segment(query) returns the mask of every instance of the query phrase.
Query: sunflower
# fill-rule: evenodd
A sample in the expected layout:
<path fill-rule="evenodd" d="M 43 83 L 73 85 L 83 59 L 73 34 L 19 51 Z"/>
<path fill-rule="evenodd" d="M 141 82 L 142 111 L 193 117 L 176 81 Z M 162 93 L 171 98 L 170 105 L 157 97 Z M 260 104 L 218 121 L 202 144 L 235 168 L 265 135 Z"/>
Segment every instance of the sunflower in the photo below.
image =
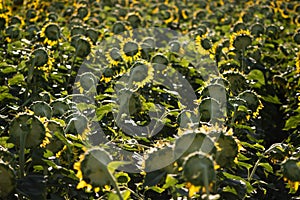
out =
<path fill-rule="evenodd" d="M 111 68 L 105 68 L 103 71 L 102 76 L 100 80 L 100 81 L 104 81 L 106 83 L 110 82 L 113 78 L 117 77 L 119 74 L 118 70 L 114 67 L 109 67 Z"/>
<path fill-rule="evenodd" d="M 240 30 L 237 32 L 232 34 L 230 38 L 230 48 L 234 48 L 238 50 L 244 50 L 252 43 L 252 39 L 251 34 L 249 30 Z"/>
<path fill-rule="evenodd" d="M 153 79 L 154 73 L 154 69 L 151 63 L 149 63 L 143 60 L 137 60 L 133 65 L 130 70 L 130 74 L 131 78 L 130 79 L 131 83 L 139 88 L 141 88 L 143 87 Z"/>
<path fill-rule="evenodd" d="M 5 14 L 0 14 L 0 30 L 4 30 L 7 25 L 8 20 L 8 16 Z"/>
<path fill-rule="evenodd" d="M 12 25 L 10 26 L 5 29 L 6 39 L 7 42 L 11 42 L 12 40 L 19 39 L 21 35 L 21 31 L 17 25 Z"/>
<path fill-rule="evenodd" d="M 58 43 L 60 36 L 60 30 L 59 26 L 55 23 L 48 23 L 43 27 L 41 31 L 40 36 L 45 38 L 43 42 L 49 45 L 52 46 Z"/>
<path fill-rule="evenodd" d="M 37 49 L 32 52 L 32 56 L 33 60 L 31 61 L 33 62 L 32 64 L 39 70 L 46 72 L 47 75 L 50 71 L 51 73 L 53 62 L 54 62 L 54 58 L 50 57 L 48 52 L 44 49 L 42 48 L 38 48 L 40 49 Z"/>
<path fill-rule="evenodd" d="M 120 55 L 120 50 L 118 48 L 114 47 L 110 49 L 105 53 L 106 60 L 108 61 L 109 65 L 116 66 L 122 61 L 121 54 Z"/>
<path fill-rule="evenodd" d="M 300 163 L 299 158 L 293 157 L 289 158 L 288 158 L 281 163 L 281 169 L 283 173 L 284 179 L 286 181 L 287 181 L 291 191 L 297 192 L 298 188 L 299 188 L 300 178 Z"/>
<path fill-rule="evenodd" d="M 72 37 L 74 37 L 74 46 L 76 49 L 76 56 L 83 58 L 87 57 L 91 52 L 93 46 L 92 43 L 91 39 L 88 37 L 76 35 Z"/>
<path fill-rule="evenodd" d="M 300 26 L 300 15 L 296 15 L 293 20 L 293 22 L 299 27 Z M 299 10 L 300 10 L 300 6 L 299 6 Z M 300 11 L 299 12 L 300 12 Z"/>
<path fill-rule="evenodd" d="M 39 12 L 33 9 L 29 9 L 28 11 L 27 9 L 26 16 L 26 21 L 30 23 L 33 23 L 37 21 L 39 17 Z"/>
<path fill-rule="evenodd" d="M 131 63 L 136 60 L 141 56 L 141 48 L 139 44 L 134 40 L 130 38 L 125 38 L 120 45 L 121 47 L 121 55 L 122 59 L 126 62 Z"/>
<path fill-rule="evenodd" d="M 11 16 L 10 23 L 11 25 L 15 25 L 14 24 L 21 26 L 19 27 L 24 27 L 25 23 L 24 19 L 22 17 L 18 16 L 13 16 L 12 18 Z"/>
<path fill-rule="evenodd" d="M 137 28 L 141 25 L 142 21 L 142 19 L 140 15 L 138 15 L 140 14 L 136 12 L 134 13 L 128 13 L 126 17 L 125 16 L 125 20 L 129 22 L 132 27 L 133 28 Z"/>
<path fill-rule="evenodd" d="M 0 189 L 1 187 L 0 193 L 0 197 L 6 199 L 7 196 L 15 189 L 16 185 L 16 179 L 14 171 L 12 167 L 7 163 L 4 163 L 1 159 L 0 161 L 0 182 Z"/>
<path fill-rule="evenodd" d="M 90 16 L 90 11 L 88 7 L 86 6 L 80 6 L 77 10 L 77 16 L 84 21 L 88 20 Z"/>
<path fill-rule="evenodd" d="M 88 192 L 89 191 L 90 191 L 94 188 L 95 192 L 100 190 L 100 186 L 101 187 L 112 184 L 112 180 L 111 175 L 107 168 L 108 164 L 112 161 L 112 158 L 107 152 L 100 148 L 94 148 L 87 151 L 79 157 L 79 161 L 75 163 L 73 168 L 78 171 L 77 172 L 76 177 L 79 178 L 79 182 L 77 186 L 77 189 L 86 188 Z"/>
<path fill-rule="evenodd" d="M 210 53 L 210 49 L 212 48 L 212 44 L 210 40 L 207 37 L 207 33 L 206 33 L 202 35 L 197 35 L 195 39 L 196 46 L 198 51 L 201 55 L 206 55 Z"/>

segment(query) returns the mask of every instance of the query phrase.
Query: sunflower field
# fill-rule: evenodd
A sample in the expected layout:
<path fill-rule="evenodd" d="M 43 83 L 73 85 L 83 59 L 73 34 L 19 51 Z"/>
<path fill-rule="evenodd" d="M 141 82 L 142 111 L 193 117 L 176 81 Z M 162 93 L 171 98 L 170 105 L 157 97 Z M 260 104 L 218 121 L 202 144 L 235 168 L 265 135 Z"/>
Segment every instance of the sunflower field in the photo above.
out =
<path fill-rule="evenodd" d="M 0 199 L 7 200 L 45 199 L 54 200 L 74 199 L 83 200 L 99 199 L 116 200 L 148 200 L 154 199 L 169 200 L 200 199 L 213 200 L 300 199 L 300 2 L 296 0 L 109 0 L 0 0 Z"/>

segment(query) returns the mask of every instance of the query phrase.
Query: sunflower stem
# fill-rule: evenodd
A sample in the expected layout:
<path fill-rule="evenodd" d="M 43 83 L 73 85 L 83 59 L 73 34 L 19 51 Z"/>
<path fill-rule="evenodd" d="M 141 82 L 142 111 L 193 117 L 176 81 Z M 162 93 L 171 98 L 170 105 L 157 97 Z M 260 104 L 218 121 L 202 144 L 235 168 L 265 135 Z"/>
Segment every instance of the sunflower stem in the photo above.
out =
<path fill-rule="evenodd" d="M 208 200 L 209 198 L 210 193 L 209 192 L 209 188 L 208 173 L 207 166 L 205 165 L 203 165 L 204 172 L 203 177 L 204 175 L 203 179 L 204 177 L 204 184 L 205 188 L 206 198 L 204 199 Z"/>
<path fill-rule="evenodd" d="M 72 73 L 74 69 L 75 61 L 77 57 L 77 52 L 78 54 L 77 48 L 74 56 L 74 57 L 72 61 L 71 68 L 69 71 L 69 76 L 67 81 L 66 84 L 65 88 L 67 88 L 70 83 L 71 77 L 72 77 Z"/>
<path fill-rule="evenodd" d="M 249 176 L 248 177 L 248 181 L 250 182 L 260 162 L 263 157 L 264 159 L 264 156 L 278 146 L 282 144 L 280 143 L 276 143 L 272 145 L 271 146 L 271 147 L 264 152 L 263 153 L 261 157 L 259 158 L 258 159 L 255 164 Z"/>
<path fill-rule="evenodd" d="M 244 51 L 245 53 L 244 49 L 242 49 L 242 53 L 241 66 L 242 72 L 244 72 Z"/>
<path fill-rule="evenodd" d="M 32 97 L 28 98 L 29 88 L 32 84 L 31 83 L 32 78 L 34 74 L 33 75 L 34 69 L 34 67 L 36 60 L 34 57 L 33 60 L 30 66 L 29 66 L 27 78 L 26 91 L 24 92 L 25 94 L 24 100 L 25 98 L 26 100 L 22 105 L 21 107 L 25 106 L 30 102 L 31 98 Z"/>
<path fill-rule="evenodd" d="M 20 174 L 19 173 L 21 179 L 22 178 L 24 177 L 24 171 L 25 155 L 25 146 L 27 134 L 21 134 L 20 139 L 20 153 L 19 158 L 20 172 L 19 170 Z"/>

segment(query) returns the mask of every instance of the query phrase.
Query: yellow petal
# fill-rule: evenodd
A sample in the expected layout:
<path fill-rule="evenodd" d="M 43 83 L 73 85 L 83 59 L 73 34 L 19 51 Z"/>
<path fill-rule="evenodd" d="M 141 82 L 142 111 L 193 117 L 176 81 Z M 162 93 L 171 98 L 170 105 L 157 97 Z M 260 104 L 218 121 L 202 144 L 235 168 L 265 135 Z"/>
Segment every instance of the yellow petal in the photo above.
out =
<path fill-rule="evenodd" d="M 189 197 L 192 197 L 195 193 L 199 192 L 200 188 L 200 186 L 195 186 L 191 184 L 189 188 Z"/>

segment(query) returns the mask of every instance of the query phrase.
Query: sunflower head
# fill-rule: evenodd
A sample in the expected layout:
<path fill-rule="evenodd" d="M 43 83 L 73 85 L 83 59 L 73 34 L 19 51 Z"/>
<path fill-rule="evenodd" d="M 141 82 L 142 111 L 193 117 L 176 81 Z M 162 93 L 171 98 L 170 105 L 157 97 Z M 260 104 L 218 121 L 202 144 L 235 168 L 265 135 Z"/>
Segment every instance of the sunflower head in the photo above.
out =
<path fill-rule="evenodd" d="M 132 27 L 133 28 L 138 28 L 141 24 L 142 23 L 141 16 L 137 13 L 128 13 L 125 19 L 127 20 L 125 21 L 128 21 Z"/>
<path fill-rule="evenodd" d="M 76 176 L 78 177 L 80 182 L 78 183 L 77 188 L 78 189 L 83 188 L 87 188 L 87 190 L 91 190 L 94 187 L 100 187 L 111 184 L 112 182 L 107 166 L 112 160 L 112 158 L 106 151 L 101 148 L 94 148 L 85 152 L 85 154 L 80 156 L 80 160 L 74 164 L 74 169 L 78 171 L 77 172 Z"/>
<path fill-rule="evenodd" d="M 235 24 L 233 28 L 233 32 L 238 32 L 242 30 L 246 30 L 247 27 L 246 27 L 245 23 L 241 22 L 239 22 Z"/>
<path fill-rule="evenodd" d="M 26 21 L 30 23 L 36 22 L 38 19 L 39 14 L 38 11 L 37 11 L 34 9 L 28 9 L 26 13 Z"/>
<path fill-rule="evenodd" d="M 124 22 L 118 21 L 114 23 L 112 27 L 112 32 L 115 34 L 119 34 L 127 30 L 127 28 Z"/>
<path fill-rule="evenodd" d="M 84 37 L 83 36 L 79 37 L 75 42 L 76 54 L 78 57 L 84 58 L 90 54 L 92 46 L 92 43 L 91 41 L 88 37 Z"/>
<path fill-rule="evenodd" d="M 161 53 L 158 53 L 152 57 L 151 62 L 154 63 L 155 63 L 167 66 L 169 63 L 169 61 L 167 57 Z"/>
<path fill-rule="evenodd" d="M 5 33 L 7 37 L 8 38 L 6 38 L 9 43 L 11 40 L 18 39 L 20 36 L 21 31 L 20 30 L 16 25 L 12 25 L 8 27 L 5 29 Z"/>
<path fill-rule="evenodd" d="M 289 158 L 282 162 L 282 166 L 281 167 L 284 177 L 291 181 L 296 182 L 300 182 L 300 163 L 299 159 L 295 158 L 291 157 L 293 158 Z"/>
<path fill-rule="evenodd" d="M 209 183 L 211 183 L 215 178 L 214 162 L 213 162 L 212 158 L 205 154 L 199 152 L 195 152 L 195 153 L 189 155 L 185 160 L 183 164 L 183 175 L 187 182 L 189 182 L 196 186 L 204 186 L 205 184 L 204 179 L 205 181 L 205 175 L 208 182 Z"/>
<path fill-rule="evenodd" d="M 80 35 L 85 35 L 85 29 L 81 26 L 73 26 L 71 30 L 71 36 Z"/>
<path fill-rule="evenodd" d="M 176 41 L 171 41 L 169 44 L 171 52 L 176 53 L 180 53 L 181 51 L 181 46 L 180 42 L 175 40 Z"/>
<path fill-rule="evenodd" d="M 131 39 L 127 38 L 128 39 L 124 39 L 121 44 L 121 53 L 122 59 L 126 62 L 131 63 L 136 60 L 141 56 L 141 48 L 139 44 L 135 41 Z"/>
<path fill-rule="evenodd" d="M 30 40 L 35 37 L 37 33 L 39 30 L 39 28 L 33 24 L 33 25 L 28 26 L 28 28 L 26 30 L 26 38 Z"/>
<path fill-rule="evenodd" d="M 300 44 L 300 30 L 298 30 L 294 35 L 293 37 L 294 41 L 298 44 Z"/>
<path fill-rule="evenodd" d="M 89 19 L 90 13 L 90 11 L 88 7 L 86 6 L 80 6 L 77 10 L 77 17 L 78 17 L 83 20 L 85 21 Z"/>
<path fill-rule="evenodd" d="M 41 37 L 42 37 L 46 38 L 44 40 L 45 43 L 51 46 L 57 44 L 60 37 L 60 29 L 58 25 L 54 23 L 48 23 L 42 28 L 41 33 Z"/>
<path fill-rule="evenodd" d="M 58 15 L 56 13 L 52 12 L 50 12 L 47 17 L 49 20 L 49 21 L 54 22 L 56 22 L 58 19 Z"/>
<path fill-rule="evenodd" d="M 14 171 L 10 165 L 6 163 L 2 162 L 2 160 L 0 160 L 0 179 L 1 177 L 0 186 L 1 190 L 0 191 L 0 198 L 6 199 L 9 194 L 13 191 L 16 186 L 16 182 L 15 181 L 16 179 Z"/>
<path fill-rule="evenodd" d="M 300 15 L 298 15 L 294 17 L 293 21 L 299 28 L 300 24 Z M 298 13 L 300 13 L 300 6 L 299 4 L 299 9 Z"/>
<path fill-rule="evenodd" d="M 251 28 L 251 34 L 256 36 L 260 36 L 260 35 L 264 34 L 265 30 L 264 26 L 260 23 L 256 23 L 252 25 Z"/>
<path fill-rule="evenodd" d="M 39 49 L 35 49 L 37 50 L 33 51 L 32 56 L 33 54 L 33 61 L 35 66 L 40 67 L 46 64 L 47 64 L 49 57 L 47 51 L 41 48 Z"/>
<path fill-rule="evenodd" d="M 10 23 L 11 25 L 15 25 L 14 24 L 18 25 L 22 27 L 24 25 L 24 21 L 21 17 L 17 16 L 13 16 L 12 18 L 11 16 Z"/>
<path fill-rule="evenodd" d="M 53 60 L 54 62 L 53 58 L 50 57 L 48 52 L 44 49 L 42 48 L 38 48 L 32 52 L 32 61 L 34 66 L 38 68 L 37 69 L 41 70 L 47 73 L 51 71 L 52 70 Z"/>
<path fill-rule="evenodd" d="M 137 60 L 133 65 L 130 70 L 131 80 L 133 84 L 134 85 L 140 88 L 143 87 L 153 79 L 154 74 L 154 70 L 153 66 L 149 63 L 145 61 L 141 60 Z"/>
<path fill-rule="evenodd" d="M 86 36 L 90 38 L 90 40 L 94 43 L 92 44 L 96 44 L 97 41 L 99 37 L 99 33 L 96 29 L 90 28 L 89 27 L 86 31 Z"/>
<path fill-rule="evenodd" d="M 237 50 L 245 50 L 252 42 L 252 38 L 250 32 L 247 30 L 240 30 L 232 35 L 230 39 L 230 44 L 231 48 L 235 48 Z"/>
<path fill-rule="evenodd" d="M 114 47 L 110 49 L 106 52 L 105 56 L 107 61 L 108 61 L 109 65 L 115 66 L 119 64 L 122 60 L 121 56 L 120 51 L 118 48 Z"/>
<path fill-rule="evenodd" d="M 275 25 L 269 25 L 266 29 L 266 33 L 269 37 L 273 39 L 277 39 L 278 37 L 278 35 L 279 31 L 277 26 Z"/>
<path fill-rule="evenodd" d="M 8 19 L 7 15 L 5 14 L 0 14 L 0 30 L 4 30 L 7 25 Z"/>
<path fill-rule="evenodd" d="M 103 71 L 102 76 L 100 80 L 101 81 L 105 81 L 103 82 L 107 83 L 115 77 L 117 75 L 115 74 L 116 72 L 117 71 L 112 68 L 105 68 Z"/>

